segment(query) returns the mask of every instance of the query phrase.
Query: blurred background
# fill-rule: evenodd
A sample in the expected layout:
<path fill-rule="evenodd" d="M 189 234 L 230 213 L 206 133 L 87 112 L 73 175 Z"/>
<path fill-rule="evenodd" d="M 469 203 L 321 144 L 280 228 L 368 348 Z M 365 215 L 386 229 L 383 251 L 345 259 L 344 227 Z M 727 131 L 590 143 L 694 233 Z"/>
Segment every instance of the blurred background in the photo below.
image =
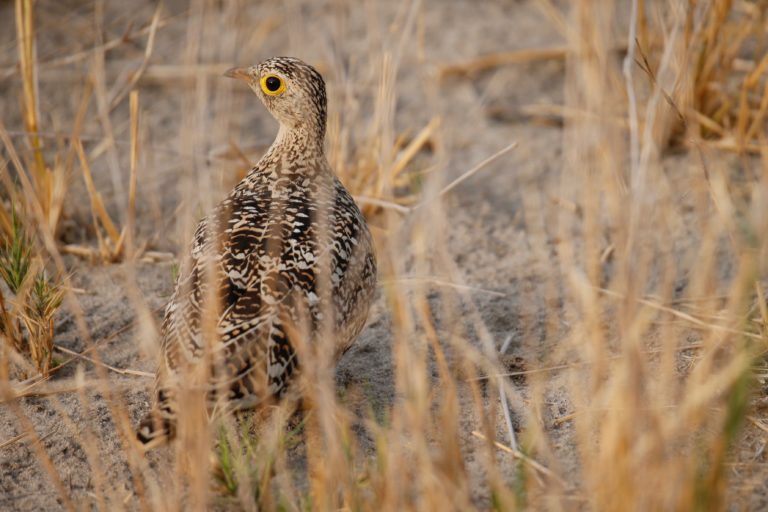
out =
<path fill-rule="evenodd" d="M 0 508 L 9 510 L 102 509 L 394 510 L 761 509 L 768 503 L 764 386 L 766 375 L 766 121 L 768 103 L 766 2 L 742 0 L 483 0 L 96 1 L 0 0 L 0 253 L 2 350 L 0 364 Z M 255 164 L 277 134 L 277 124 L 246 85 L 221 76 L 230 67 L 252 65 L 277 54 L 300 57 L 323 73 L 329 94 L 328 160 L 365 213 L 377 243 L 380 272 L 378 297 L 365 330 L 328 379 L 315 381 L 314 409 L 291 416 L 281 411 L 212 425 L 191 413 L 194 435 L 144 455 L 132 442 L 134 426 L 147 410 L 158 353 L 158 323 L 195 225 Z"/>

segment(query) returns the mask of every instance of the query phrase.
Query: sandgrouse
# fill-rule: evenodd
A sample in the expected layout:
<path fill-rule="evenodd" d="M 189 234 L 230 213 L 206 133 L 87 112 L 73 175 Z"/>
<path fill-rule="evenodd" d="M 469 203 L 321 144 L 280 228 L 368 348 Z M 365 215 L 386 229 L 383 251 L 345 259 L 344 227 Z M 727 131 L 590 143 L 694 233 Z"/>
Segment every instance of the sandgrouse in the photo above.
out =
<path fill-rule="evenodd" d="M 189 257 L 183 261 L 175 290 L 166 308 L 161 332 L 163 357 L 158 371 L 151 411 L 138 427 L 137 437 L 144 445 L 175 437 L 181 379 L 205 365 L 209 369 L 206 395 L 209 409 L 236 410 L 256 407 L 283 395 L 300 366 L 296 343 L 317 343 L 321 335 L 331 332 L 336 359 L 349 347 L 364 326 L 376 284 L 376 263 L 372 239 L 364 218 L 352 198 L 330 168 L 324 152 L 327 104 L 324 80 L 313 67 L 296 58 L 273 57 L 253 67 L 232 69 L 225 76 L 242 79 L 251 87 L 280 125 L 276 139 L 263 157 L 221 203 L 197 226 Z M 206 309 L 210 295 L 219 301 L 212 316 Z M 206 335 L 205 326 L 213 325 L 213 336 Z"/>

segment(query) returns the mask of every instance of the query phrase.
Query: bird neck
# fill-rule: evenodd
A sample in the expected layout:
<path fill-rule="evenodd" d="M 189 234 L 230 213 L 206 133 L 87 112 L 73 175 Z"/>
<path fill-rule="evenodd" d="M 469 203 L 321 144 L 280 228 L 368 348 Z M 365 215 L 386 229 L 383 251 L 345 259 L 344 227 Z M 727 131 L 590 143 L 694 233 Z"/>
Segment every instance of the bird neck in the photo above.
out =
<path fill-rule="evenodd" d="M 290 126 L 281 123 L 277 136 L 271 147 L 272 153 L 287 151 L 295 155 L 302 155 L 308 158 L 324 158 L 324 131 L 314 127 L 304 125 Z"/>
<path fill-rule="evenodd" d="M 287 126 L 281 123 L 277 136 L 268 150 L 244 181 L 248 181 L 258 176 L 277 178 L 288 176 L 294 176 L 303 178 L 309 175 L 316 176 L 320 175 L 329 176 L 333 175 L 327 162 L 323 146 L 324 138 L 316 132 L 312 132 L 301 126 L 295 127 Z"/>

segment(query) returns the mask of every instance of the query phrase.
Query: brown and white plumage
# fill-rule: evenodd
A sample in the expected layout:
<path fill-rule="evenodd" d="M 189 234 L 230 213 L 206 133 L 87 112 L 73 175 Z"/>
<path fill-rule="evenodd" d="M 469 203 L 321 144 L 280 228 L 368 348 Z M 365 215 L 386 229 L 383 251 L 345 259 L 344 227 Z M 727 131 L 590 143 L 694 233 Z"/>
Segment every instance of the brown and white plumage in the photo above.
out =
<path fill-rule="evenodd" d="M 210 364 L 210 407 L 224 403 L 233 408 L 251 408 L 284 393 L 298 364 L 297 342 L 315 343 L 322 325 L 327 321 L 334 337 L 336 357 L 346 350 L 363 327 L 375 287 L 376 265 L 372 241 L 367 225 L 351 196 L 333 173 L 322 150 L 327 116 L 324 80 L 314 68 L 295 58 L 277 57 L 247 69 L 230 70 L 227 75 L 247 81 L 281 125 L 276 139 L 262 159 L 220 204 L 197 227 L 189 257 L 183 264 L 174 293 L 166 309 L 161 332 L 163 360 L 158 371 L 153 409 L 140 426 L 137 436 L 144 443 L 174 435 L 178 408 L 177 391 L 185 374 Z M 211 296 L 218 300 L 211 320 Z M 290 339 L 300 333 L 309 339 Z M 204 333 L 214 331 L 213 342 Z"/>

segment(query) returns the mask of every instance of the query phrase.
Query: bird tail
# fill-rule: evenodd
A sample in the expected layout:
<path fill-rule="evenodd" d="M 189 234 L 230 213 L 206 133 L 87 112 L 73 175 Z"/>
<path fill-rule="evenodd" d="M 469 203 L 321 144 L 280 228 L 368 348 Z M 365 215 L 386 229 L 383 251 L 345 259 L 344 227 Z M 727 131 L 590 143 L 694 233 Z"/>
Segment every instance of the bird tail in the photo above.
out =
<path fill-rule="evenodd" d="M 171 402 L 167 392 L 159 390 L 157 396 L 157 403 L 139 424 L 136 432 L 136 436 L 139 442 L 147 448 L 151 448 L 158 445 L 175 438 L 176 432 L 176 416 L 171 406 Z"/>

